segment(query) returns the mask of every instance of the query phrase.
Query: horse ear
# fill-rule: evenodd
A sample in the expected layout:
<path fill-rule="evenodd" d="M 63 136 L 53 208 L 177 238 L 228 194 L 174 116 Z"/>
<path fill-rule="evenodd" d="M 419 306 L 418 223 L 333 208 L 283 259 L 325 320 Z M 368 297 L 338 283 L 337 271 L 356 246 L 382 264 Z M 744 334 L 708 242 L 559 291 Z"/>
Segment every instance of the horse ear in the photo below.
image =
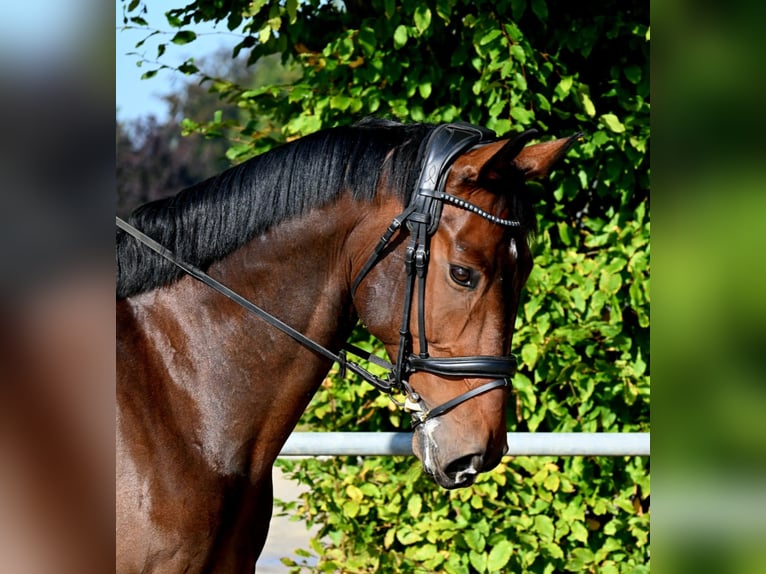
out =
<path fill-rule="evenodd" d="M 569 148 L 578 140 L 582 137 L 583 133 L 579 132 L 569 137 L 532 145 L 523 148 L 516 157 L 513 162 L 516 168 L 524 174 L 525 179 L 540 178 L 548 177 L 547 176 L 555 164 L 564 156 Z"/>
<path fill-rule="evenodd" d="M 579 132 L 569 137 L 531 145 L 525 147 L 525 143 L 537 134 L 537 130 L 532 129 L 524 132 L 511 139 L 482 166 L 479 177 L 480 181 L 495 181 L 506 178 L 510 172 L 522 173 L 525 179 L 540 178 L 546 177 L 552 168 L 565 154 L 568 149 L 583 135 Z"/>

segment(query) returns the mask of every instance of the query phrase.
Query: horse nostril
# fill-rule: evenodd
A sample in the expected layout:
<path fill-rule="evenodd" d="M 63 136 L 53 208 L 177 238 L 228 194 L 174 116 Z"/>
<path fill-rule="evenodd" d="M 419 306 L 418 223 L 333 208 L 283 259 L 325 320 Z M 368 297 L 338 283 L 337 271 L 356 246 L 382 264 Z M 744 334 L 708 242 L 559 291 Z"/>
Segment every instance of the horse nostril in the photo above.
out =
<path fill-rule="evenodd" d="M 472 483 L 482 467 L 483 457 L 481 454 L 471 454 L 459 458 L 452 461 L 445 467 L 444 471 L 447 476 L 452 479 L 456 486 L 468 485 Z"/>

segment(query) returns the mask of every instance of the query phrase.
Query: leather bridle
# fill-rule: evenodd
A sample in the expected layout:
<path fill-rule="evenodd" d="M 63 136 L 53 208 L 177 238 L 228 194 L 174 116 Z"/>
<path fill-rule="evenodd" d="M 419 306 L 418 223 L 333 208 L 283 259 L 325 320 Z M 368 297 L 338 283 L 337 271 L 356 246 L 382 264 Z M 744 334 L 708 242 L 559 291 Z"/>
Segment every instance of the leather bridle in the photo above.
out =
<path fill-rule="evenodd" d="M 406 224 L 410 236 L 405 255 L 406 285 L 398 351 L 395 365 L 349 344 L 337 354 L 317 343 L 233 291 L 196 267 L 181 260 L 172 252 L 118 217 L 117 226 L 197 279 L 241 305 L 304 346 L 339 364 L 342 371 L 349 370 L 391 397 L 396 392 L 405 393 L 405 401 L 396 403 L 412 414 L 413 427 L 444 414 L 466 401 L 494 389 L 509 387 L 517 366 L 515 356 L 431 357 L 428 352 L 424 315 L 425 283 L 429 257 L 429 240 L 438 227 L 444 202 L 470 211 L 496 224 L 509 227 L 520 227 L 519 221 L 499 218 L 464 200 L 443 191 L 451 165 L 459 155 L 472 148 L 495 140 L 495 135 L 489 130 L 461 122 L 441 125 L 433 129 L 424 143 L 423 164 L 417 185 L 405 210 L 393 220 L 353 282 L 351 293 L 353 297 L 362 281 L 378 260 L 394 235 Z M 430 408 L 409 384 L 409 377 L 418 370 L 445 377 L 464 377 L 487 378 L 492 380 L 459 395 L 440 405 Z M 417 284 L 419 349 L 417 354 L 412 353 L 412 337 L 409 329 L 413 296 Z M 385 378 L 379 377 L 346 357 L 350 353 L 388 370 Z"/>

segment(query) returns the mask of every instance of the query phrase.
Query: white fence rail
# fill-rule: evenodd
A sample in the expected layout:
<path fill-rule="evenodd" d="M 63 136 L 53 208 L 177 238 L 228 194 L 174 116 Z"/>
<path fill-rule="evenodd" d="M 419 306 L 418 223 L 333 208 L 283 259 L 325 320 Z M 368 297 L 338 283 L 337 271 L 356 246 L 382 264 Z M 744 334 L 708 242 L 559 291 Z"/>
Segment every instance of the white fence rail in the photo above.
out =
<path fill-rule="evenodd" d="M 650 456 L 650 433 L 529 433 L 508 433 L 509 456 Z M 353 456 L 412 455 L 412 434 L 403 432 L 295 432 L 288 439 L 279 456 Z"/>

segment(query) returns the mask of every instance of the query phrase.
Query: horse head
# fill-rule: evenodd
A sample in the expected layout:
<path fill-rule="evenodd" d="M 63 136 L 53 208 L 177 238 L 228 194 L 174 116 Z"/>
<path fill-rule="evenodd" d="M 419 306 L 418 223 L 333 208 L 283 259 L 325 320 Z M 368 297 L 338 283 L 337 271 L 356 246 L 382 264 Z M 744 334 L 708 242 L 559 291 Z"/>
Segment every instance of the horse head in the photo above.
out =
<path fill-rule="evenodd" d="M 533 266 L 528 240 L 536 225 L 527 179 L 545 177 L 579 135 L 524 147 L 535 132 L 527 132 L 516 137 L 473 146 L 457 155 L 443 174 L 437 227 L 432 229 L 424 251 L 427 262 L 422 274 L 422 288 L 408 279 L 401 263 L 411 257 L 413 241 L 404 239 L 393 243 L 359 285 L 354 298 L 358 314 L 369 330 L 383 342 L 391 359 L 396 358 L 415 425 L 413 448 L 428 475 L 445 488 L 469 487 L 480 473 L 493 469 L 507 451 L 506 406 L 510 373 L 511 342 L 521 293 Z"/>

